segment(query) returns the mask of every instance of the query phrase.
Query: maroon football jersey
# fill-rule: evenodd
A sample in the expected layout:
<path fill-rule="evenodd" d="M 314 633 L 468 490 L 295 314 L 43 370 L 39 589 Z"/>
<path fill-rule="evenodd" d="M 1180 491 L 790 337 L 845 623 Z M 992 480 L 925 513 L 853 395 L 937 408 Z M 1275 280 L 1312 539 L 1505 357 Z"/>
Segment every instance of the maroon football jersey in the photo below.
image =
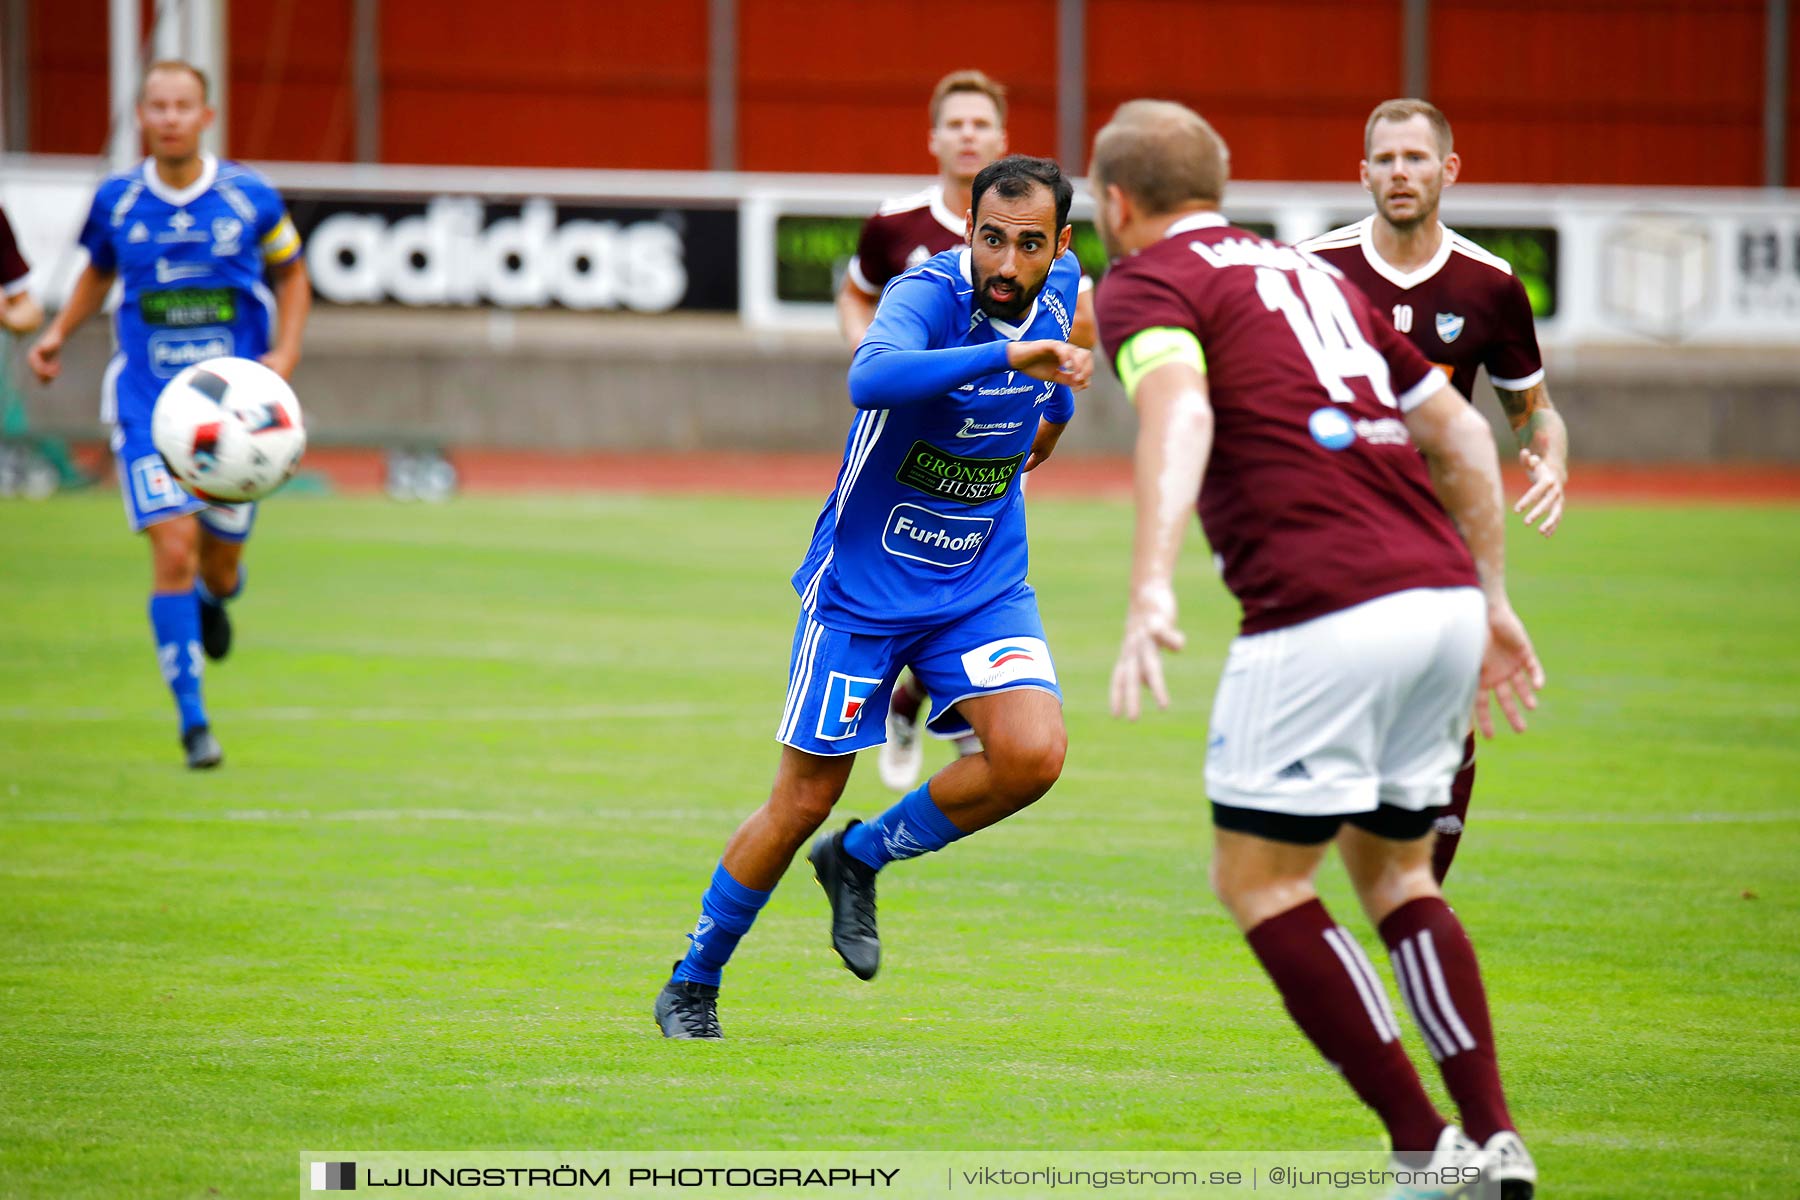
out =
<path fill-rule="evenodd" d="M 1432 489 L 1426 466 L 1401 418 L 1444 385 L 1441 376 L 1326 264 L 1204 212 L 1178 221 L 1164 240 L 1116 263 L 1099 285 L 1096 301 L 1101 340 L 1115 360 L 1123 343 L 1144 329 L 1173 326 L 1193 332 L 1203 347 L 1215 425 L 1213 447 L 1198 505 L 1205 536 L 1222 559 L 1225 582 L 1244 607 L 1242 632 L 1250 634 L 1291 625 L 1411 587 L 1476 586 L 1472 559 Z"/>
<path fill-rule="evenodd" d="M 0 294 L 11 296 L 24 289 L 30 269 L 19 248 L 12 228 L 3 210 L 0 210 Z"/>
<path fill-rule="evenodd" d="M 1543 367 L 1528 296 L 1508 263 L 1446 227 L 1438 253 L 1416 272 L 1401 272 L 1381 258 L 1372 244 L 1373 216 L 1302 243 L 1300 247 L 1327 260 L 1360 288 L 1383 316 L 1433 363 L 1448 373 L 1452 384 L 1465 398 L 1471 397 L 1478 367 L 1485 366 L 1494 387 L 1522 392 L 1543 380 Z"/>
<path fill-rule="evenodd" d="M 941 185 L 935 183 L 923 191 L 885 203 L 863 226 L 856 255 L 850 261 L 847 274 L 856 287 L 871 296 L 879 296 L 887 282 L 936 254 L 965 243 L 966 214 L 952 213 L 945 205 Z"/>

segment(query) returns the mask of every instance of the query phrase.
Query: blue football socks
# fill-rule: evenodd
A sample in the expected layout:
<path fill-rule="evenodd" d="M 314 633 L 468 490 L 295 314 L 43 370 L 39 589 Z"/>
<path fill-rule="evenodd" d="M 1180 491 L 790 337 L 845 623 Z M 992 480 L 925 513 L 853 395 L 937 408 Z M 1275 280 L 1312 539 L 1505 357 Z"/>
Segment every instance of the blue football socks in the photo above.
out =
<path fill-rule="evenodd" d="M 846 832 L 843 843 L 844 850 L 862 863 L 878 870 L 891 861 L 909 858 L 936 851 L 966 835 L 933 803 L 927 780 L 874 820 L 853 826 Z"/>
<path fill-rule="evenodd" d="M 202 603 L 210 605 L 219 605 L 240 595 L 244 589 L 246 580 L 246 572 L 240 563 L 235 583 L 230 591 L 220 596 L 215 596 L 207 586 L 202 578 L 196 573 L 194 589 L 195 596 Z"/>
<path fill-rule="evenodd" d="M 687 955 L 674 971 L 674 981 L 689 981 L 716 987 L 721 983 L 722 969 L 773 892 L 748 888 L 737 882 L 721 863 L 715 870 L 710 884 L 702 898 L 702 911 L 695 929 L 689 936 L 691 944 Z"/>
<path fill-rule="evenodd" d="M 153 593 L 149 602 L 149 617 L 156 641 L 158 657 L 164 679 L 173 694 L 180 713 L 182 733 L 208 724 L 201 694 L 202 651 L 200 644 L 199 614 L 196 596 L 191 590 L 177 593 Z"/>

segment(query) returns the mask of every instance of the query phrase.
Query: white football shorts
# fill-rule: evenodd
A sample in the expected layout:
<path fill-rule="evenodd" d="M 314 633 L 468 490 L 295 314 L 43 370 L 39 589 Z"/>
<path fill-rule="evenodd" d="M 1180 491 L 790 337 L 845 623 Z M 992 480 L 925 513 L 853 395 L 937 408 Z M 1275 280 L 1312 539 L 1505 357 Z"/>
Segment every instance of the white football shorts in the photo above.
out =
<path fill-rule="evenodd" d="M 1373 811 L 1382 803 L 1415 811 L 1447 804 L 1450 781 L 1461 764 L 1487 636 L 1485 599 L 1477 588 L 1400 591 L 1293 626 L 1241 637 L 1232 642 L 1213 708 L 1205 774 L 1208 797 L 1217 804 L 1302 816 L 1324 816 Z"/>

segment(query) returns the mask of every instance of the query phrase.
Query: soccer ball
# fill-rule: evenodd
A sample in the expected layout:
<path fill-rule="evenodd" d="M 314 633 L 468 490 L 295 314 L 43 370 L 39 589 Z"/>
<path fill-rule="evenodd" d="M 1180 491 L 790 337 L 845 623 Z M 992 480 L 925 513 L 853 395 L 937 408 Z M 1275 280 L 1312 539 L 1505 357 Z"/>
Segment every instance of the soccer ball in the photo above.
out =
<path fill-rule="evenodd" d="M 307 442 L 299 403 L 292 389 L 275 371 L 254 360 L 223 356 L 189 366 L 173 378 L 160 393 L 152 416 L 152 438 L 169 471 L 189 493 L 202 500 L 233 503 L 260 499 L 280 488 L 296 471 Z"/>

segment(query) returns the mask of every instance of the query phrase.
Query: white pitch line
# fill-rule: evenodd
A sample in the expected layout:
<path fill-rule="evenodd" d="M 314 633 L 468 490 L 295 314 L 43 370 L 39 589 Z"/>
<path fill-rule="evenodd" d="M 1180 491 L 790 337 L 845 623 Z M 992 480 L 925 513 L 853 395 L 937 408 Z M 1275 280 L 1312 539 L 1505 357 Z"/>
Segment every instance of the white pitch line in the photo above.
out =
<path fill-rule="evenodd" d="M 1477 807 L 1469 819 L 1473 824 L 1488 821 L 1511 823 L 1597 825 L 1679 826 L 1699 824 L 1776 824 L 1800 822 L 1800 810 L 1786 811 L 1758 811 L 1738 813 L 1720 812 L 1705 812 L 1685 814 L 1640 814 L 1628 813 L 1538 814 L 1483 811 Z"/>
<path fill-rule="evenodd" d="M 456 708 L 292 706 L 218 710 L 229 720 L 286 722 L 345 721 L 380 723 L 469 722 L 542 722 L 624 720 L 672 720 L 731 715 L 739 710 L 731 707 L 682 704 L 605 705 L 578 704 L 565 706 Z M 16 706 L 0 708 L 0 722 L 107 722 L 164 720 L 160 712 L 92 707 L 53 709 Z"/>
<path fill-rule="evenodd" d="M 714 810 L 687 810 L 652 807 L 639 809 L 608 807 L 556 811 L 449 808 L 371 808 L 332 811 L 294 810 L 231 810 L 215 813 L 140 813 L 51 811 L 0 813 L 0 823 L 114 823 L 128 821 L 149 821 L 195 823 L 224 822 L 363 822 L 406 821 L 585 826 L 598 822 L 647 821 L 686 823 L 717 818 Z M 1670 827 L 1700 824 L 1780 824 L 1800 822 L 1800 813 L 1754 812 L 1746 813 L 1699 813 L 1667 816 L 1639 815 L 1562 817 L 1528 814 L 1481 814 L 1483 819 L 1513 823 L 1542 824 L 1623 824 Z"/>
<path fill-rule="evenodd" d="M 443 808 L 399 808 L 330 811 L 294 810 L 229 810 L 217 813 L 127 813 L 47 811 L 10 813 L 0 812 L 0 824 L 239 823 L 371 822 L 427 822 L 584 827 L 598 824 L 612 826 L 625 822 L 663 821 L 685 823 L 716 818 L 718 813 L 704 810 L 603 808 L 561 812 Z"/>

